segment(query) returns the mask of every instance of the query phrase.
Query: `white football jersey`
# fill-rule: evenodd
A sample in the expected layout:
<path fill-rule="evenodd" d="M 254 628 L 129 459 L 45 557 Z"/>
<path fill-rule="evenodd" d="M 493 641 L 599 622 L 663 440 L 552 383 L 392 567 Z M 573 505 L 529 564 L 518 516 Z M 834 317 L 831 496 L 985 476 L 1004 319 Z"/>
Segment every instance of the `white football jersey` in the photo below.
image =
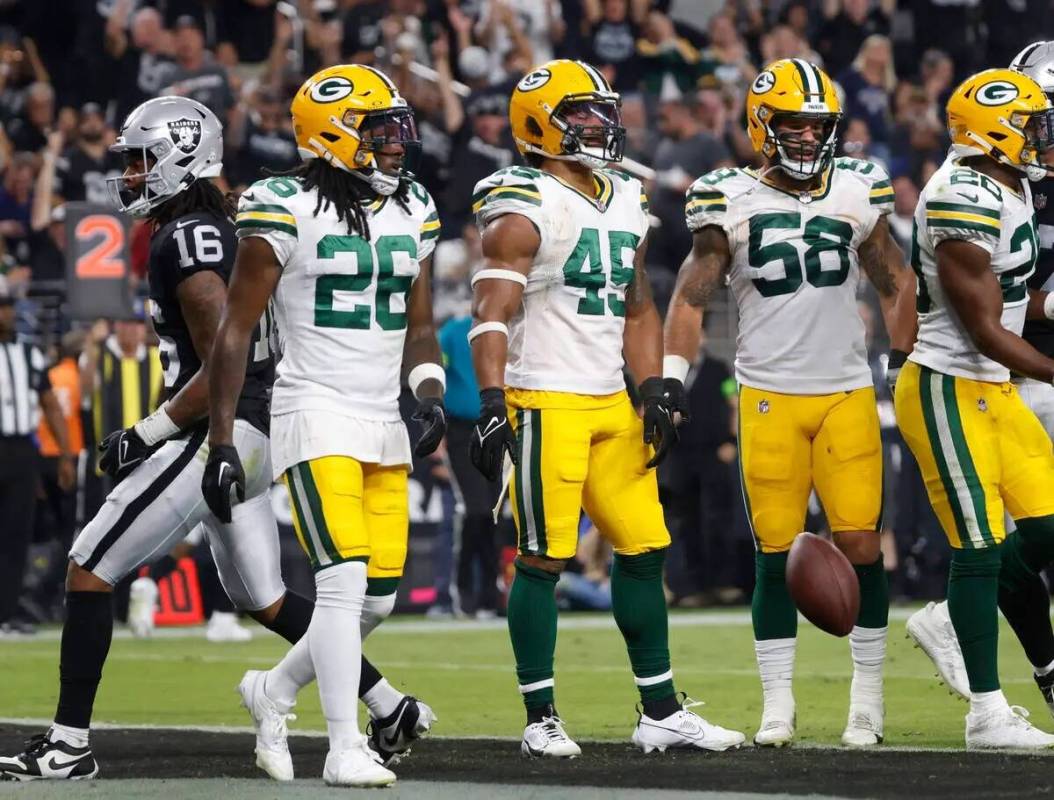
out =
<path fill-rule="evenodd" d="M 626 291 L 634 276 L 634 256 L 648 229 L 647 203 L 640 181 L 616 170 L 596 170 L 597 195 L 589 197 L 547 172 L 519 166 L 502 169 L 477 184 L 473 197 L 473 210 L 480 228 L 504 214 L 515 213 L 530 219 L 542 240 L 527 280 L 521 307 L 509 323 L 508 358 L 505 379 L 509 387 L 597 395 L 616 393 L 625 389 L 622 357 Z"/>
<path fill-rule="evenodd" d="M 269 242 L 283 270 L 272 300 L 279 355 L 271 404 L 275 475 L 298 462 L 327 455 L 347 455 L 371 463 L 394 464 L 410 462 L 409 441 L 398 407 L 408 294 L 419 273 L 419 262 L 432 254 L 440 229 L 434 202 L 422 185 L 411 183 L 406 209 L 394 197 L 380 198 L 368 207 L 369 239 L 351 233 L 331 205 L 315 213 L 319 198 L 314 190 L 306 191 L 298 179 L 282 177 L 255 182 L 241 197 L 236 224 L 238 237 L 260 236 Z"/>
<path fill-rule="evenodd" d="M 909 359 L 938 372 L 981 381 L 1002 382 L 1010 379 L 1009 369 L 981 354 L 944 294 L 938 277 L 935 250 L 940 243 L 949 239 L 968 241 L 991 254 L 990 268 L 999 279 L 1003 301 L 1002 326 L 1018 335 L 1022 333 L 1028 302 L 1027 280 L 1034 270 L 1039 248 L 1031 191 L 1027 180 L 1020 180 L 1020 193 L 950 157 L 930 179 L 922 191 L 915 214 L 911 262 L 918 276 L 917 306 L 920 319 L 918 339 Z"/>
<path fill-rule="evenodd" d="M 857 249 L 870 235 L 880 217 L 892 210 L 894 194 L 886 172 L 875 163 L 840 157 L 825 172 L 821 186 L 812 192 L 790 192 L 765 183 L 753 169 L 720 169 L 697 180 L 686 193 L 686 221 L 692 232 L 713 224 L 727 235 L 731 254 L 729 283 L 740 313 L 735 367 L 737 381 L 746 386 L 789 394 L 829 394 L 873 385 L 867 358 L 864 325 L 857 308 L 857 292 L 861 277 Z"/>

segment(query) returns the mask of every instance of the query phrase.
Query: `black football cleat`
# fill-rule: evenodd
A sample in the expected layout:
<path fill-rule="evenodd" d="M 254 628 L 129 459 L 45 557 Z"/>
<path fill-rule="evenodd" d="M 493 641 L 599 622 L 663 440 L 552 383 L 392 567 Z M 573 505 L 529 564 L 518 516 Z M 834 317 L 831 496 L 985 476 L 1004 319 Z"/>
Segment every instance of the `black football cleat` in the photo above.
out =
<path fill-rule="evenodd" d="M 1054 671 L 1053 671 L 1044 676 L 1034 675 L 1036 683 L 1052 716 L 1054 716 Z"/>
<path fill-rule="evenodd" d="M 63 741 L 54 741 L 49 738 L 50 732 L 37 735 L 26 741 L 26 750 L 18 755 L 7 757 L 0 757 L 0 776 L 5 780 L 25 781 L 44 780 L 86 780 L 95 778 L 100 770 L 89 747 L 76 747 Z"/>
<path fill-rule="evenodd" d="M 412 744 L 428 731 L 438 718 L 428 705 L 412 696 L 406 695 L 391 714 L 383 719 L 371 719 L 368 729 L 370 745 L 380 757 L 383 765 L 387 766 L 398 762 L 400 757 L 409 753 Z"/>

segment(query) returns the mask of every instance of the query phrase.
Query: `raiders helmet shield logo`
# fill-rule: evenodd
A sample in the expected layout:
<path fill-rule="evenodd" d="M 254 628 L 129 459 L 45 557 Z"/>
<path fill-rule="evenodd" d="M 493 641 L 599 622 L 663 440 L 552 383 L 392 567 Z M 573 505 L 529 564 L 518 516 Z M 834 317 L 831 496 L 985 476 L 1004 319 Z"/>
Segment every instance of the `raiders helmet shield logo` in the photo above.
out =
<path fill-rule="evenodd" d="M 186 118 L 182 118 L 168 123 L 170 135 L 175 145 L 182 151 L 189 154 L 195 151 L 201 141 L 201 121 Z"/>

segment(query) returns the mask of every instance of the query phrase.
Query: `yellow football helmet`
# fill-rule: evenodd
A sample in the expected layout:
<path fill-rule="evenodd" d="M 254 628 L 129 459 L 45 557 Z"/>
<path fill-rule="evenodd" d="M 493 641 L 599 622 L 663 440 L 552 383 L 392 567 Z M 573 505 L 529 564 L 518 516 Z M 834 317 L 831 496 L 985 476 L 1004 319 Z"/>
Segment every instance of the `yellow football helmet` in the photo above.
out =
<path fill-rule="evenodd" d="M 512 133 L 519 152 L 524 155 L 531 153 L 554 159 L 578 161 L 596 170 L 607 163 L 621 161 L 625 146 L 625 129 L 622 125 L 620 113 L 621 99 L 598 70 L 584 62 L 569 60 L 554 60 L 536 67 L 518 82 L 511 96 L 509 113 Z"/>
<path fill-rule="evenodd" d="M 782 59 L 767 66 L 755 79 L 750 87 L 746 102 L 748 133 L 754 150 L 773 161 L 795 180 L 808 180 L 822 172 L 833 158 L 837 144 L 836 129 L 841 116 L 841 103 L 834 84 L 825 72 L 804 59 Z M 781 120 L 797 120 L 805 124 L 819 122 L 822 126 L 817 137 L 819 143 L 813 146 L 801 141 L 798 131 L 776 133 L 776 123 Z"/>
<path fill-rule="evenodd" d="M 374 153 L 387 145 L 400 144 L 408 151 L 418 149 L 419 141 L 413 113 L 391 80 L 379 70 L 369 66 L 352 64 L 332 66 L 319 71 L 305 81 L 294 97 L 291 106 L 295 137 L 300 155 L 303 159 L 321 158 L 338 168 L 364 179 L 378 194 L 389 195 L 398 190 L 400 175 L 390 175 L 377 168 Z"/>
<path fill-rule="evenodd" d="M 959 156 L 984 155 L 1023 171 L 1032 180 L 1042 179 L 1048 173 L 1040 161 L 1040 154 L 1054 147 L 1054 110 L 1049 99 L 1039 84 L 1025 74 L 1009 69 L 989 69 L 969 77 L 954 90 L 947 104 L 947 114 L 953 149 Z"/>

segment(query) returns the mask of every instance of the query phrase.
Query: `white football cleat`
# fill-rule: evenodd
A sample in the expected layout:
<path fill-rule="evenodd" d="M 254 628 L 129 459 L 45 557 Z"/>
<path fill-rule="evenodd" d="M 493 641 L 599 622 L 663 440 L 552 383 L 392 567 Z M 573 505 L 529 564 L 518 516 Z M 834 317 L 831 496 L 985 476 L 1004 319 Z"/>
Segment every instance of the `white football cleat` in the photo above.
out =
<path fill-rule="evenodd" d="M 280 712 L 271 699 L 266 696 L 264 689 L 267 672 L 251 670 L 245 673 L 237 689 L 242 698 L 242 704 L 250 713 L 256 732 L 256 765 L 277 781 L 291 781 L 294 777 L 293 765 L 287 742 L 288 733 L 287 721 L 296 719 L 294 714 Z"/>
<path fill-rule="evenodd" d="M 954 694 L 965 700 L 969 700 L 970 694 L 968 677 L 960 646 L 948 613 L 947 600 L 940 603 L 929 602 L 925 607 L 910 616 L 906 625 L 908 636 L 921 648 L 934 664 L 941 680 Z"/>
<path fill-rule="evenodd" d="M 878 745 L 883 741 L 884 723 L 884 710 L 880 701 L 877 705 L 868 705 L 851 703 L 847 725 L 841 737 L 842 744 L 848 747 L 868 747 Z"/>
<path fill-rule="evenodd" d="M 205 637 L 209 642 L 246 642 L 251 640 L 253 635 L 251 630 L 239 624 L 237 613 L 215 611 L 210 617 L 206 628 Z"/>
<path fill-rule="evenodd" d="M 158 596 L 158 585 L 150 578 L 145 576 L 138 578 L 132 582 L 129 592 L 128 624 L 133 636 L 137 638 L 145 638 L 151 636 L 155 626 L 155 613 Z"/>
<path fill-rule="evenodd" d="M 966 732 L 965 737 L 967 749 L 1018 749 L 1037 750 L 1054 748 L 1054 736 L 1040 730 L 1027 721 L 1028 711 L 1020 706 L 1011 706 L 984 714 L 971 712 L 966 715 Z"/>
<path fill-rule="evenodd" d="M 363 788 L 388 786 L 396 782 L 396 775 L 381 764 L 378 755 L 368 747 L 366 738 L 362 737 L 354 746 L 338 751 L 329 751 L 325 763 L 323 777 L 326 785 L 359 787 Z"/>
<path fill-rule="evenodd" d="M 574 758 L 581 755 L 581 749 L 567 734 L 559 717 L 552 715 L 544 717 L 540 722 L 528 724 L 525 728 L 521 745 L 521 754 L 527 757 L 541 757 Z"/>
<path fill-rule="evenodd" d="M 784 747 L 791 743 L 795 734 L 796 714 L 794 705 L 783 707 L 766 707 L 763 712 L 761 723 L 758 730 L 753 739 L 755 745 L 762 747 Z"/>
<path fill-rule="evenodd" d="M 430 730 L 437 718 L 430 706 L 412 696 L 405 695 L 391 715 L 381 719 L 372 719 L 369 724 L 368 735 L 371 746 L 381 758 L 381 763 L 386 766 L 398 762 L 401 757 L 409 753 L 414 742 Z"/>
<path fill-rule="evenodd" d="M 662 752 L 671 747 L 689 747 L 718 752 L 739 747 L 745 742 L 745 735 L 710 723 L 689 709 L 704 704 L 684 697 L 681 710 L 661 720 L 652 719 L 639 710 L 639 720 L 630 740 L 647 754 L 655 750 Z"/>

